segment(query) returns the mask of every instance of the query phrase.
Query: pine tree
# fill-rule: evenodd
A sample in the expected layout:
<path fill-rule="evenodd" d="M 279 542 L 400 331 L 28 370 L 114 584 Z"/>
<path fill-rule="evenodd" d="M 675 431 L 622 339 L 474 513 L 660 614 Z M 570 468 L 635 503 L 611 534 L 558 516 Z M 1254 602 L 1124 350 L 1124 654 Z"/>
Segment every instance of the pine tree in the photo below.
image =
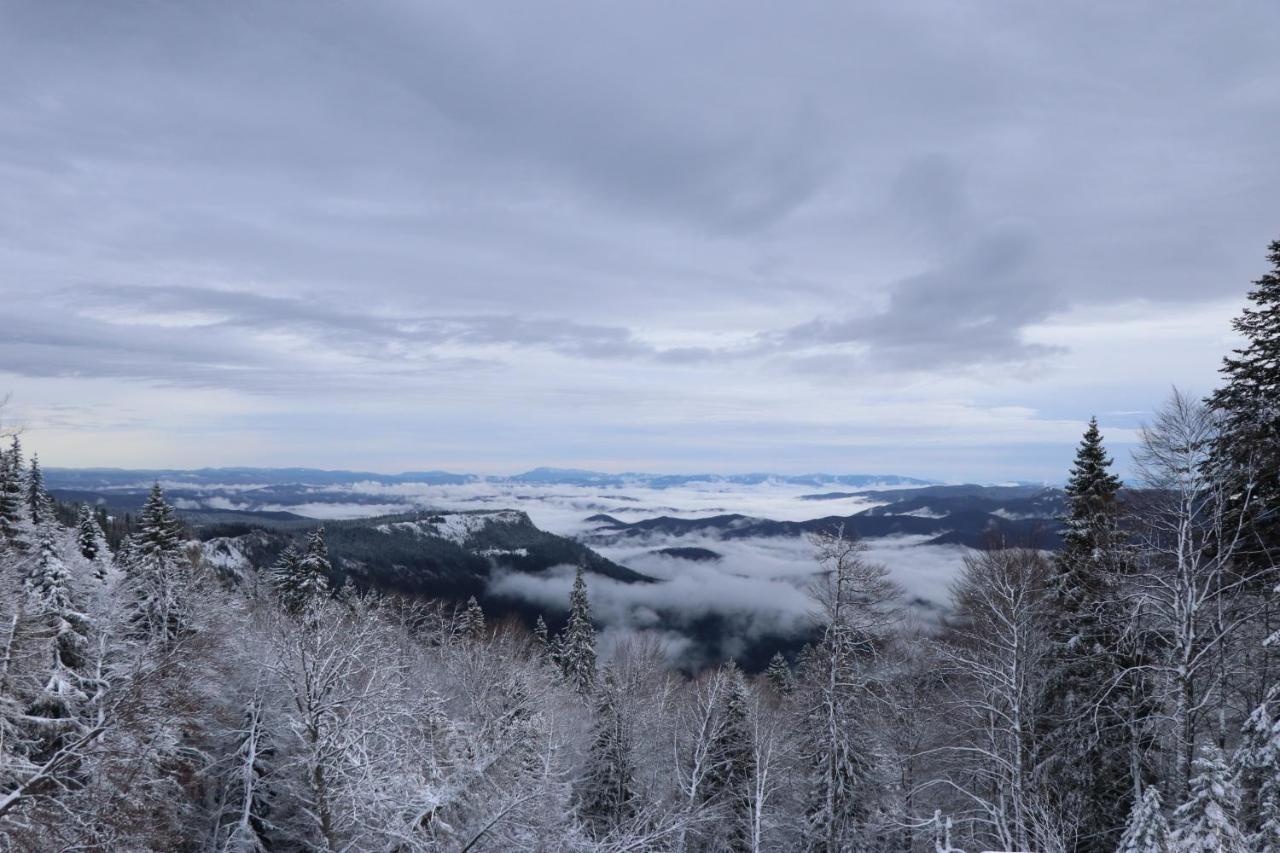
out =
<path fill-rule="evenodd" d="M 1280 240 L 1271 242 L 1267 255 L 1272 269 L 1256 282 L 1248 297 L 1251 303 L 1233 322 L 1233 329 L 1245 338 L 1245 345 L 1226 358 L 1220 371 L 1225 381 L 1206 401 L 1220 418 L 1220 429 L 1213 446 L 1212 465 L 1215 475 L 1231 485 L 1231 516 L 1250 522 L 1258 540 L 1249 555 L 1264 567 L 1271 566 L 1266 555 L 1280 552 Z M 1235 527 L 1235 520 L 1228 520 L 1227 528 Z"/>
<path fill-rule="evenodd" d="M 1220 751 L 1214 745 L 1201 749 L 1201 754 L 1194 762 L 1195 774 L 1191 781 L 1190 799 L 1174 812 L 1171 850 L 1177 853 L 1248 853 L 1249 849 L 1236 822 L 1239 805 L 1239 796 L 1233 775 L 1228 769 Z"/>
<path fill-rule="evenodd" d="M 1108 612 L 1117 606 L 1118 548 L 1121 542 L 1117 495 L 1122 483 L 1109 469 L 1113 461 L 1107 456 L 1096 418 L 1092 418 L 1081 440 L 1065 491 L 1067 504 L 1061 550 L 1056 554 L 1050 601 L 1053 676 L 1044 712 L 1041 739 L 1048 756 L 1041 766 L 1058 798 L 1059 809 L 1077 820 L 1077 851 L 1108 851 L 1114 848 L 1116 835 L 1131 807 L 1133 786 L 1129 763 L 1130 752 L 1123 715 L 1112 699 L 1100 700 L 1100 685 L 1109 688 L 1108 698 L 1124 694 L 1115 687 L 1128 665 L 1122 657 L 1116 619 Z"/>
<path fill-rule="evenodd" d="M 766 677 L 773 690 L 780 695 L 787 695 L 791 693 L 794 685 L 792 672 L 785 658 L 781 652 L 776 652 L 771 659 L 766 671 Z"/>
<path fill-rule="evenodd" d="M 559 665 L 566 680 L 581 695 L 589 694 L 594 684 L 596 663 L 595 632 L 591 617 L 583 569 L 578 567 L 570 597 L 570 611 L 568 623 L 559 640 Z"/>
<path fill-rule="evenodd" d="M 101 530 L 92 511 L 87 504 L 82 504 L 79 511 L 77 526 L 77 543 L 80 553 L 86 560 L 95 561 L 99 553 L 99 537 Z"/>
<path fill-rule="evenodd" d="M 330 580 L 332 570 L 323 528 L 319 527 L 309 537 L 304 550 L 300 553 L 291 545 L 286 548 L 273 570 L 273 577 L 276 589 L 286 609 L 295 613 L 302 612 L 311 601 L 325 596 L 331 591 Z"/>
<path fill-rule="evenodd" d="M 484 636 L 486 628 L 485 615 L 475 596 L 470 596 L 466 608 L 460 620 L 460 631 L 467 639 L 478 640 Z"/>
<path fill-rule="evenodd" d="M 1145 789 L 1141 798 L 1134 805 L 1115 853 L 1166 853 L 1169 849 L 1169 828 L 1163 812 L 1158 788 L 1152 784 Z"/>
<path fill-rule="evenodd" d="M 630 723 L 623 709 L 621 693 L 613 667 L 605 667 L 601 688 L 596 691 L 589 752 L 586 770 L 578 791 L 578 814 L 595 838 L 602 838 L 617 830 L 635 816 L 637 795 L 636 769 L 632 753 L 632 737 Z"/>
<path fill-rule="evenodd" d="M 26 484 L 26 499 L 29 515 L 33 526 L 41 523 L 43 515 L 47 508 L 48 498 L 45 492 L 43 476 L 39 463 L 38 456 L 33 454 Z"/>

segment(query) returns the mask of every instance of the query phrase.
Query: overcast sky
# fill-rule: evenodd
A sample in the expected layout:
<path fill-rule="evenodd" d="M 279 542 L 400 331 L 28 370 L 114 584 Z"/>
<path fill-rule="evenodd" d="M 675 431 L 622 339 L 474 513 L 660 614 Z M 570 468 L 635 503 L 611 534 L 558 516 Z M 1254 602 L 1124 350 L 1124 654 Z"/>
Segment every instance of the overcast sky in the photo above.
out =
<path fill-rule="evenodd" d="M 235 464 L 508 472 L 542 464 L 650 470 L 889 472 L 952 479 L 1060 479 L 1086 419 L 1095 412 L 1121 458 L 1136 426 L 1175 383 L 1197 394 L 1211 389 L 1250 281 L 1263 273 L 1266 242 L 1280 235 L 1280 4 L 1257 3 L 639 2 L 7 2 L 0 3 L 0 387 L 12 393 L 6 413 L 52 466 L 192 467 Z"/>

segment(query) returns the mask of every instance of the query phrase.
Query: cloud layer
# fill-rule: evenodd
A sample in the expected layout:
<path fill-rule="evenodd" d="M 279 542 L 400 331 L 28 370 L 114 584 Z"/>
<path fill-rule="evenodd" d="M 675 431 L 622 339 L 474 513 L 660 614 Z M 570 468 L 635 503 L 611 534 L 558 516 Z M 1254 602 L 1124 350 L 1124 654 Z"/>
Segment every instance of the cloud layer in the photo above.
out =
<path fill-rule="evenodd" d="M 507 469 L 538 463 L 657 469 L 872 469 L 939 477 L 1047 476 L 1062 468 L 1081 421 L 1096 411 L 1120 439 L 1175 381 L 1205 391 L 1230 340 L 1226 321 L 1259 271 L 1280 180 L 1272 146 L 1280 127 L 1280 11 L 1265 2 L 1171 9 L 1167 4 L 947 7 L 932 3 L 782 5 L 765 3 L 583 5 L 362 3 L 53 4 L 17 1 L 0 11 L 0 288 L 7 318 L 0 333 L 0 379 L 37 444 L 66 464 L 326 464 L 353 467 Z"/>

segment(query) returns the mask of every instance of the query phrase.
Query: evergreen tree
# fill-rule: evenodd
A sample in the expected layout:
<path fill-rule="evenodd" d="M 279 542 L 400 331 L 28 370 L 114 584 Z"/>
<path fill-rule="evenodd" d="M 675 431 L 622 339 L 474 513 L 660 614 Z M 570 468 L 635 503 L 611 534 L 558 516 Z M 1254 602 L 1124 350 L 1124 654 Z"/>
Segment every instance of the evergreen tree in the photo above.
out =
<path fill-rule="evenodd" d="M 711 770 L 705 788 L 707 800 L 721 804 L 726 812 L 726 819 L 720 823 L 718 832 L 727 850 L 733 853 L 748 853 L 751 849 L 751 787 L 755 773 L 755 749 L 751 692 L 741 671 L 732 660 L 721 671 L 726 686 L 718 711 L 720 723 L 710 750 Z"/>
<path fill-rule="evenodd" d="M 1239 797 L 1234 778 L 1217 747 L 1207 746 L 1194 762 L 1195 774 L 1191 781 L 1190 799 L 1174 812 L 1171 850 L 1177 853 L 1246 853 L 1249 849 L 1236 822 L 1239 806 Z"/>
<path fill-rule="evenodd" d="M 97 559 L 99 552 L 99 538 L 101 531 L 93 512 L 87 504 L 81 504 L 77 524 L 77 545 L 82 556 L 91 562 Z"/>
<path fill-rule="evenodd" d="M 589 694 L 594 684 L 596 663 L 595 640 L 595 630 L 592 622 L 583 569 L 578 567 L 570 597 L 570 611 L 568 623 L 558 643 L 559 649 L 558 662 L 565 678 L 576 691 L 583 695 Z"/>
<path fill-rule="evenodd" d="M 1158 788 L 1153 785 L 1145 789 L 1141 798 L 1135 803 L 1115 853 L 1166 853 L 1169 849 L 1169 828 L 1163 812 Z"/>
<path fill-rule="evenodd" d="M 1234 330 L 1245 338 L 1244 346 L 1225 358 L 1221 371 L 1225 383 L 1208 398 L 1208 404 L 1220 418 L 1220 429 L 1213 446 L 1212 461 L 1215 475 L 1230 484 L 1231 506 L 1227 529 L 1231 529 L 1241 517 L 1250 524 L 1257 538 L 1246 551 L 1262 567 L 1270 567 L 1275 554 L 1280 552 L 1280 240 L 1271 242 L 1267 254 L 1272 269 L 1256 282 L 1248 297 L 1251 303 L 1233 322 Z"/>
<path fill-rule="evenodd" d="M 1236 755 L 1236 763 L 1239 767 L 1241 778 L 1254 783 L 1257 791 L 1256 816 L 1251 827 L 1250 848 L 1258 853 L 1280 853 L 1280 720 L 1274 719 L 1269 710 L 1275 703 L 1275 687 L 1270 696 L 1253 711 L 1244 726 L 1244 736 Z"/>
<path fill-rule="evenodd" d="M 300 553 L 292 544 L 284 550 L 272 572 L 276 589 L 285 607 L 293 613 L 301 613 L 312 600 L 321 598 L 330 592 L 331 565 L 322 526 L 309 535 L 305 549 Z"/>
<path fill-rule="evenodd" d="M 165 500 L 163 491 L 159 483 L 155 483 L 139 516 L 138 532 L 135 537 L 134 545 L 141 554 L 148 556 L 175 555 L 179 552 L 182 539 L 182 526 L 176 515 L 172 506 Z"/>
<path fill-rule="evenodd" d="M 81 728 L 79 718 L 82 705 L 88 701 L 91 682 L 83 674 L 88 661 L 89 639 L 89 619 L 76 605 L 69 572 L 59 552 L 57 534 L 46 500 L 42 506 L 44 521 L 37 527 L 35 552 L 30 559 L 26 582 L 30 600 L 29 616 L 40 628 L 40 633 L 48 642 L 48 671 L 40 691 L 29 707 L 26 717 L 37 745 L 31 754 L 36 761 L 46 760 Z"/>
<path fill-rule="evenodd" d="M 539 656 L 544 659 L 549 659 L 552 655 L 552 643 L 548 627 L 542 615 L 539 614 L 536 620 L 534 628 L 534 638 Z"/>
<path fill-rule="evenodd" d="M 470 596 L 466 608 L 460 620 L 461 633 L 469 639 L 478 640 L 484 636 L 486 628 L 485 615 L 475 596 Z"/>
<path fill-rule="evenodd" d="M 21 472 L 16 451 L 0 451 L 0 537 L 11 541 L 16 535 L 22 515 L 23 495 Z"/>
<path fill-rule="evenodd" d="M 636 769 L 632 752 L 632 737 L 629 720 L 624 712 L 620 687 L 612 667 L 605 667 L 601 687 L 596 691 L 589 752 L 586 770 L 578 792 L 578 813 L 592 835 L 598 839 L 615 832 L 635 816 L 637 795 Z"/>
<path fill-rule="evenodd" d="M 1111 851 L 1131 806 L 1133 786 L 1130 769 L 1130 749 L 1124 715 L 1114 698 L 1125 694 L 1115 686 L 1129 667 L 1121 652 L 1119 625 L 1112 612 L 1117 606 L 1116 582 L 1120 569 L 1117 557 L 1121 541 L 1117 495 L 1122 482 L 1108 470 L 1113 462 L 1106 454 L 1097 420 L 1091 419 L 1082 439 L 1065 489 L 1067 509 L 1064 519 L 1063 546 L 1056 556 L 1049 606 L 1051 628 L 1053 676 L 1042 721 L 1041 743 L 1047 755 L 1041 766 L 1062 812 L 1076 818 L 1076 851 Z"/>
<path fill-rule="evenodd" d="M 766 677 L 773 690 L 780 695 L 789 695 L 793 688 L 793 676 L 790 667 L 781 652 L 776 652 L 771 659 L 766 671 Z"/>
<path fill-rule="evenodd" d="M 33 455 L 26 483 L 26 499 L 29 515 L 33 525 L 39 525 L 47 508 L 48 498 L 45 492 L 43 476 L 39 463 L 38 455 Z"/>
<path fill-rule="evenodd" d="M 190 618 L 189 607 L 190 562 L 181 552 L 181 525 L 157 482 L 153 487 L 139 517 L 139 528 L 126 547 L 122 546 L 123 564 L 129 596 L 130 620 L 136 639 L 166 642 L 175 639 L 189 629 Z"/>

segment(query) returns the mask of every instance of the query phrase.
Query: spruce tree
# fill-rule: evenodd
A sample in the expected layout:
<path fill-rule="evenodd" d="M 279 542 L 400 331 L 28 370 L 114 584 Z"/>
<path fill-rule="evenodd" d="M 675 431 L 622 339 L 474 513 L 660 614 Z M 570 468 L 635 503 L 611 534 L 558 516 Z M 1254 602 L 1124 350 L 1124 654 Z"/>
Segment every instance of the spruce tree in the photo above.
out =
<path fill-rule="evenodd" d="M 22 515 L 23 495 L 21 472 L 14 451 L 0 451 L 0 536 L 7 540 L 13 540 L 17 534 Z"/>
<path fill-rule="evenodd" d="M 330 592 L 332 570 L 323 528 L 319 527 L 310 535 L 302 553 L 291 545 L 285 549 L 273 570 L 273 576 L 276 589 L 286 609 L 295 613 L 302 612 L 311 601 L 320 599 Z"/>
<path fill-rule="evenodd" d="M 484 636 L 486 628 L 485 615 L 475 596 L 470 596 L 466 608 L 460 620 L 460 631 L 467 639 L 478 640 Z"/>
<path fill-rule="evenodd" d="M 1240 777 L 1256 789 L 1255 815 L 1251 825 L 1250 848 L 1258 853 L 1280 853 L 1280 720 L 1274 719 L 1269 709 L 1275 705 L 1277 688 L 1273 687 L 1268 698 L 1255 709 L 1245 723 L 1242 741 L 1235 755 Z"/>
<path fill-rule="evenodd" d="M 165 642 L 176 639 L 190 628 L 189 598 L 190 562 L 181 552 L 181 526 L 172 507 L 165 500 L 162 488 L 157 482 L 153 487 L 139 517 L 139 528 L 126 547 L 122 546 L 122 565 L 126 574 L 134 635 L 137 639 Z"/>
<path fill-rule="evenodd" d="M 1250 303 L 1233 322 L 1233 329 L 1245 338 L 1244 345 L 1225 358 L 1220 372 L 1225 383 L 1206 400 L 1220 418 L 1220 428 L 1213 447 L 1211 464 L 1217 477 L 1228 484 L 1231 503 L 1228 530 L 1241 521 L 1250 525 L 1255 537 L 1245 554 L 1263 568 L 1270 567 L 1275 554 L 1280 552 L 1280 240 L 1271 242 L 1267 254 L 1272 269 L 1256 282 L 1248 297 Z"/>
<path fill-rule="evenodd" d="M 568 623 L 559 641 L 559 664 L 566 681 L 581 695 L 589 694 L 594 684 L 596 663 L 595 640 L 595 630 L 592 622 L 583 569 L 578 567 L 569 600 L 570 608 Z"/>
<path fill-rule="evenodd" d="M 539 657 L 545 660 L 551 658 L 552 648 L 552 643 L 548 627 L 542 615 L 543 614 L 539 614 L 535 622 L 534 631 L 535 646 Z"/>
<path fill-rule="evenodd" d="M 629 720 L 624 712 L 620 687 L 612 667 L 605 667 L 601 687 L 596 691 L 586 772 L 578 788 L 578 814 L 594 838 L 601 839 L 615 832 L 635 816 L 637 795 L 636 769 L 632 752 L 632 737 Z"/>
<path fill-rule="evenodd" d="M 1220 751 L 1214 746 L 1204 747 L 1194 763 L 1195 774 L 1190 783 L 1190 799 L 1174 812 L 1171 850 L 1175 853 L 1248 853 L 1249 849 L 1237 824 L 1239 795 L 1233 774 L 1229 771 Z"/>
<path fill-rule="evenodd" d="M 47 508 L 48 498 L 45 492 L 43 476 L 39 463 L 38 455 L 33 455 L 26 483 L 26 499 L 29 516 L 33 525 L 39 525 Z"/>
<path fill-rule="evenodd" d="M 89 619 L 76 604 L 69 573 L 59 551 L 58 536 L 45 500 L 42 504 L 44 521 L 37 527 L 35 552 L 31 557 L 25 580 L 31 602 L 28 615 L 42 627 L 41 634 L 48 638 L 48 669 L 41 688 L 25 714 L 36 745 L 31 754 L 37 762 L 46 760 L 80 729 L 79 716 L 83 704 L 88 701 L 91 681 L 84 676 L 89 647 Z"/>
<path fill-rule="evenodd" d="M 721 822 L 719 833 L 728 852 L 747 853 L 751 850 L 751 789 L 755 773 L 755 749 L 751 692 L 741 671 L 732 660 L 721 671 L 725 687 L 718 711 L 719 723 L 709 754 L 711 769 L 705 788 L 707 800 L 720 803 L 726 812 L 726 819 Z"/>
<path fill-rule="evenodd" d="M 82 556 L 91 562 L 97 559 L 99 552 L 99 536 L 101 532 L 93 512 L 87 504 L 81 504 L 77 524 L 77 546 Z"/>
<path fill-rule="evenodd" d="M 1122 482 L 1109 470 L 1112 463 L 1105 450 L 1096 418 L 1092 418 L 1081 440 L 1067 485 L 1062 549 L 1056 554 L 1050 600 L 1053 675 L 1042 718 L 1041 744 L 1046 755 L 1041 767 L 1061 811 L 1077 819 L 1075 851 L 1111 851 L 1131 806 L 1133 785 L 1129 764 L 1130 752 L 1123 712 L 1110 697 L 1122 695 L 1115 687 L 1126 668 L 1114 611 L 1117 605 L 1116 583 L 1120 569 L 1118 555 L 1121 542 L 1117 496 Z"/>
<path fill-rule="evenodd" d="M 1166 853 L 1169 849 L 1169 828 L 1163 812 L 1158 788 L 1152 784 L 1145 789 L 1141 798 L 1135 803 L 1115 853 Z"/>
<path fill-rule="evenodd" d="M 766 678 L 772 689 L 779 695 L 788 695 L 793 689 L 793 677 L 790 667 L 781 652 L 776 652 L 771 659 L 766 671 Z"/>

